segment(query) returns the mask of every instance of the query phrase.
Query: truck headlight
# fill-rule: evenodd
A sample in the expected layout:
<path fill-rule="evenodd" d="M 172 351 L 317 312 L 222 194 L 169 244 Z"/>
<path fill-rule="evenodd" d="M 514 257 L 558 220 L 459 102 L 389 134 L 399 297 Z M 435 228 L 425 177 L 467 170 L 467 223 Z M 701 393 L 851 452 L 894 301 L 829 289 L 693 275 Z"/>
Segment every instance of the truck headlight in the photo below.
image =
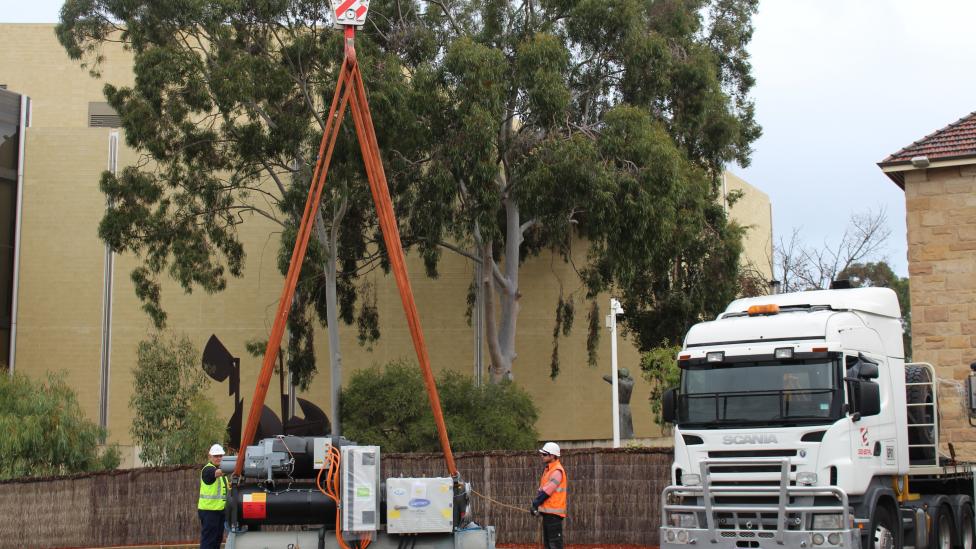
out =
<path fill-rule="evenodd" d="M 797 484 L 806 485 L 815 485 L 818 481 L 818 477 L 816 473 L 810 472 L 798 472 L 796 475 L 796 480 Z"/>
<path fill-rule="evenodd" d="M 683 474 L 681 480 L 683 485 L 688 486 L 697 486 L 701 484 L 701 478 L 700 474 Z"/>
<path fill-rule="evenodd" d="M 838 530 L 843 529 L 842 518 L 842 514 L 817 514 L 813 516 L 812 529 L 815 530 Z"/>
<path fill-rule="evenodd" d="M 698 526 L 697 516 L 693 513 L 670 513 L 670 522 L 672 526 L 680 528 L 697 528 Z"/>

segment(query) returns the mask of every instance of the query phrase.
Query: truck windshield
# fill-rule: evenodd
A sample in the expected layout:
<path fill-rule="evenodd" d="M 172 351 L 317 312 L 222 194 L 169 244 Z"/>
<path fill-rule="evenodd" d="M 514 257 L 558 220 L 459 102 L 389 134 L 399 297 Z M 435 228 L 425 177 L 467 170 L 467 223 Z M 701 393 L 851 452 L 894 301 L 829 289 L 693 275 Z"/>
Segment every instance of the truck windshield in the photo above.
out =
<path fill-rule="evenodd" d="M 784 362 L 764 361 L 709 364 L 690 367 L 682 371 L 680 396 L 678 402 L 678 424 L 685 426 L 727 428 L 732 424 L 751 425 L 773 425 L 786 426 L 800 424 L 828 423 L 840 416 L 842 396 L 838 361 L 825 358 Z"/>

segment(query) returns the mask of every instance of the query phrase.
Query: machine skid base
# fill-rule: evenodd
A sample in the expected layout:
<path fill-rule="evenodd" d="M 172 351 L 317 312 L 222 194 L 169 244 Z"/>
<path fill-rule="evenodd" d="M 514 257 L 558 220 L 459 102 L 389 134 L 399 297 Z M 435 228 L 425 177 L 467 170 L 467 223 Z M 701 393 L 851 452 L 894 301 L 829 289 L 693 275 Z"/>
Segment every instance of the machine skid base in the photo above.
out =
<path fill-rule="evenodd" d="M 495 532 L 493 526 L 482 528 L 475 528 L 457 531 L 453 533 L 435 534 L 398 535 L 380 532 L 368 547 L 378 549 L 495 549 Z M 227 537 L 226 549 L 340 549 L 334 531 L 310 530 L 303 531 L 284 531 L 266 532 L 262 531 L 240 532 L 231 532 Z"/>

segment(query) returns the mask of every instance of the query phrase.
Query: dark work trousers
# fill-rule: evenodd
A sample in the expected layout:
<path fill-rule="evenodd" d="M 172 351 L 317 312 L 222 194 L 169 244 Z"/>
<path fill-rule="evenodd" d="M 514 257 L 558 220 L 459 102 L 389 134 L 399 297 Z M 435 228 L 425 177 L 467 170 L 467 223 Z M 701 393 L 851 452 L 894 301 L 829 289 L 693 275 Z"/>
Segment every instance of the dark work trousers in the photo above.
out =
<path fill-rule="evenodd" d="M 563 517 L 552 514 L 542 513 L 543 537 L 543 549 L 563 549 Z"/>
<path fill-rule="evenodd" d="M 213 511 L 197 510 L 201 524 L 201 534 L 200 549 L 220 549 L 224 527 L 224 511 Z"/>

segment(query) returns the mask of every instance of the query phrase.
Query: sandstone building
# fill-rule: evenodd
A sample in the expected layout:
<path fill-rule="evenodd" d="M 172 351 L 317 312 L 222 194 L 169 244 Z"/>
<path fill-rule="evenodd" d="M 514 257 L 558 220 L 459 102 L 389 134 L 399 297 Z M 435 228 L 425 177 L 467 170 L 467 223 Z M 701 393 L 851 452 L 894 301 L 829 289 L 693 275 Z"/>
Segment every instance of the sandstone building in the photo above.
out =
<path fill-rule="evenodd" d="M 952 442 L 957 453 L 970 459 L 976 458 L 976 430 L 968 424 L 962 390 L 971 365 L 976 359 L 976 113 L 973 113 L 907 146 L 884 159 L 879 165 L 892 181 L 905 191 L 908 239 L 908 251 L 912 316 L 913 360 L 933 364 L 940 378 L 951 381 L 940 385 L 942 410 L 942 435 L 944 443 Z"/>

